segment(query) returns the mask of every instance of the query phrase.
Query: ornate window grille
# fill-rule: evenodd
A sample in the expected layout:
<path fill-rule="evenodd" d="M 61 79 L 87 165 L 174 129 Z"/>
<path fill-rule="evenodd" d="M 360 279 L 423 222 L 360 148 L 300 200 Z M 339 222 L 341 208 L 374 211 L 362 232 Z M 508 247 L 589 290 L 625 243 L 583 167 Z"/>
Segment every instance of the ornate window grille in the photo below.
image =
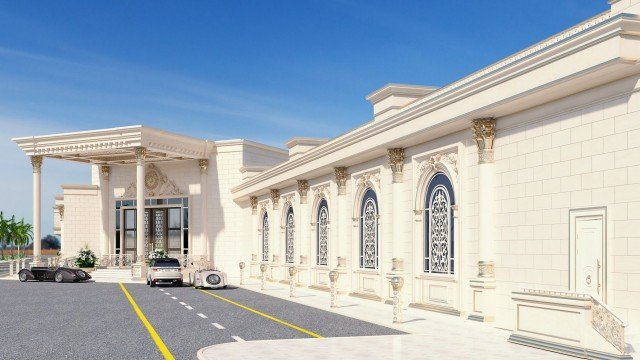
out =
<path fill-rule="evenodd" d="M 263 217 L 262 228 L 262 261 L 268 261 L 269 259 L 269 225 L 268 216 L 266 212 Z"/>
<path fill-rule="evenodd" d="M 294 263 L 294 254 L 295 232 L 294 214 L 293 209 L 290 205 L 287 212 L 285 231 L 286 248 L 285 259 L 286 263 Z"/>
<path fill-rule="evenodd" d="M 320 203 L 318 210 L 317 238 L 317 265 L 328 265 L 328 222 L 329 216 L 327 202 L 323 199 Z"/>
<path fill-rule="evenodd" d="M 449 274 L 454 274 L 455 267 L 454 236 L 454 226 L 453 215 L 454 195 L 451 183 L 447 176 L 441 172 L 435 174 L 428 184 L 425 201 L 425 210 L 424 221 L 425 225 L 424 238 L 424 271 L 428 273 Z"/>
<path fill-rule="evenodd" d="M 371 189 L 367 189 L 363 198 L 361 208 L 360 235 L 360 268 L 377 269 L 378 267 L 378 207 L 376 193 Z"/>

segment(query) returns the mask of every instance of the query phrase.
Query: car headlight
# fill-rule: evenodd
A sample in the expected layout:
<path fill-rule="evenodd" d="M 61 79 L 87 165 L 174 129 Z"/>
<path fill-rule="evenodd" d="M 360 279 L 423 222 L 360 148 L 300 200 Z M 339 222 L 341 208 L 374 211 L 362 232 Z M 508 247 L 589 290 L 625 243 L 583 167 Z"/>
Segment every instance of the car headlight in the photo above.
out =
<path fill-rule="evenodd" d="M 209 284 L 214 285 L 218 285 L 221 281 L 221 279 L 219 275 L 215 274 L 209 274 L 206 279 Z"/>

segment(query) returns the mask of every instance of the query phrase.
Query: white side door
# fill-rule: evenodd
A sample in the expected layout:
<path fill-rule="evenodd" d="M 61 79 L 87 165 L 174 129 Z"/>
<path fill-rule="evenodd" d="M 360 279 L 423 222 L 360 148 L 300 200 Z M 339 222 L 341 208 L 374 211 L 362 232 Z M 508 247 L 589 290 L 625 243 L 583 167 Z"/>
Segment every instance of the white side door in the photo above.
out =
<path fill-rule="evenodd" d="M 575 267 L 574 271 L 575 277 L 575 290 L 576 292 L 589 294 L 602 301 L 604 273 L 603 258 L 603 246 L 604 242 L 603 221 L 603 217 L 598 216 L 575 217 Z"/>

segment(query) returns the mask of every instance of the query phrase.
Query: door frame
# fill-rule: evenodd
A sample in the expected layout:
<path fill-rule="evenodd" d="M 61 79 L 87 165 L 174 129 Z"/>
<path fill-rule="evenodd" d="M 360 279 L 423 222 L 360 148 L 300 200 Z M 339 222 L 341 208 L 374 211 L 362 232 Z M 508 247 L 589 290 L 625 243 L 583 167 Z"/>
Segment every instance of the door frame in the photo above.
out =
<path fill-rule="evenodd" d="M 165 209 L 166 213 L 166 221 L 168 221 L 168 209 L 173 208 L 180 208 L 180 222 L 181 226 L 180 239 L 181 248 L 180 252 L 181 256 L 184 252 L 184 211 L 183 213 L 184 206 L 181 204 L 165 204 L 161 205 L 145 205 L 145 213 L 147 210 L 160 209 Z M 124 215 L 126 210 L 135 210 L 138 208 L 135 206 L 123 206 L 120 208 L 121 226 L 120 230 L 121 234 L 120 237 L 121 241 L 121 245 L 124 238 L 125 229 L 124 226 Z M 168 241 L 168 235 L 164 237 L 166 237 L 166 241 Z M 123 251 L 122 244 L 121 246 L 121 252 Z M 191 203 L 191 199 L 189 199 L 189 203 Z M 136 229 L 136 235 L 138 230 Z M 189 230 L 189 236 L 191 233 Z M 126 252 L 126 248 L 124 251 Z"/>
<path fill-rule="evenodd" d="M 588 207 L 590 208 L 569 209 L 569 291 L 576 291 L 576 257 L 575 253 L 576 245 L 576 224 L 578 219 L 583 218 L 602 218 L 602 264 L 601 268 L 602 274 L 601 288 L 602 288 L 601 296 L 604 303 L 607 303 L 607 243 L 608 245 L 607 236 L 607 207 Z"/>

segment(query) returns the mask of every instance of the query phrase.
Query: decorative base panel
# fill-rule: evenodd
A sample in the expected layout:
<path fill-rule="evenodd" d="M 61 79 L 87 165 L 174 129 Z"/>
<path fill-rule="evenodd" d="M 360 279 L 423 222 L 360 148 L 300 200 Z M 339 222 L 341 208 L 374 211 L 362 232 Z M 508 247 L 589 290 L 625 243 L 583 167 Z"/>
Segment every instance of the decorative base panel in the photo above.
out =
<path fill-rule="evenodd" d="M 509 342 L 532 347 L 563 354 L 580 358 L 589 359 L 620 360 L 632 360 L 633 358 L 627 354 L 621 355 L 601 352 L 584 348 L 561 344 L 546 341 L 539 339 L 530 338 L 522 335 L 512 334 L 508 339 Z"/>
<path fill-rule="evenodd" d="M 352 292 L 352 293 L 347 294 L 350 296 L 370 300 L 379 301 L 379 302 L 383 300 L 381 297 L 376 295 L 363 293 Z"/>

